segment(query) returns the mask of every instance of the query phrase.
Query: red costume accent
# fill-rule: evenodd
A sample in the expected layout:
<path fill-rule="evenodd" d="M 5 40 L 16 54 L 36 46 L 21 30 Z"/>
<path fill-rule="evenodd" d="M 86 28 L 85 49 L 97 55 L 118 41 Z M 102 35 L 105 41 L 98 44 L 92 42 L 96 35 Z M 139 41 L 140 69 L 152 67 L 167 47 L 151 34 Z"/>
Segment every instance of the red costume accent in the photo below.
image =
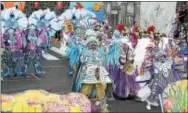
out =
<path fill-rule="evenodd" d="M 147 33 L 150 34 L 152 32 L 154 32 L 155 28 L 156 27 L 152 25 L 147 28 Z"/>
<path fill-rule="evenodd" d="M 117 26 L 117 30 L 121 31 L 124 30 L 125 30 L 125 25 L 123 24 L 118 24 Z"/>
<path fill-rule="evenodd" d="M 140 27 L 139 26 L 135 26 L 134 29 L 135 33 L 136 32 L 140 30 Z"/>
<path fill-rule="evenodd" d="M 82 4 L 78 2 L 77 2 L 75 7 L 77 8 L 75 9 L 80 9 L 84 8 Z"/>

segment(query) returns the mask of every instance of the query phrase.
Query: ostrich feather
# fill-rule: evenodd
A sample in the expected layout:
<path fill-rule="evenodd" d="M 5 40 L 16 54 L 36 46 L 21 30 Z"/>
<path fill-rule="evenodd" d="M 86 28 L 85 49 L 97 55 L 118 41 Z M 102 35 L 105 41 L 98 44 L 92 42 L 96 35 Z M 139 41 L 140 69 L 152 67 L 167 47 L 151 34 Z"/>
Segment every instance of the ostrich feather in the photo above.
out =
<path fill-rule="evenodd" d="M 38 20 L 40 20 L 41 15 L 42 17 L 43 11 L 41 9 L 39 10 L 34 12 L 30 15 L 29 20 L 29 25 L 34 24 L 32 25 L 37 25 Z"/>
<path fill-rule="evenodd" d="M 55 18 L 56 16 L 55 12 L 54 11 L 50 11 L 50 9 L 47 9 L 42 12 L 45 14 L 46 14 L 45 17 L 45 19 L 50 20 L 51 18 Z"/>
<path fill-rule="evenodd" d="M 2 22 L 2 27 L 13 27 L 14 26 L 15 27 L 20 27 L 22 29 L 26 29 L 28 24 L 28 21 L 25 15 L 26 14 L 21 13 L 23 12 L 14 8 L 8 8 L 10 9 L 6 9 L 2 11 L 2 20 L 1 18 Z M 13 26 L 12 26 L 10 26 L 9 21 L 11 18 L 15 19 L 13 20 L 14 22 Z M 14 17 L 12 17 L 11 16 L 13 13 Z"/>

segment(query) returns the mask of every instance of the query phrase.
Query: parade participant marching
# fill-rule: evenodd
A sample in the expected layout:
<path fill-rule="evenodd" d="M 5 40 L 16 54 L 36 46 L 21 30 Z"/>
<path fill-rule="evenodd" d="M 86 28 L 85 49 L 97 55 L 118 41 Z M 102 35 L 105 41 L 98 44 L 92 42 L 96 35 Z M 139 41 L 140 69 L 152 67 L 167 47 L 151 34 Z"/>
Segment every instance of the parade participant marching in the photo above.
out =
<path fill-rule="evenodd" d="M 107 69 L 110 74 L 112 80 L 115 81 L 117 70 L 118 72 L 118 68 L 120 53 L 120 47 L 121 39 L 125 38 L 124 37 L 122 33 L 121 32 L 125 29 L 125 25 L 121 24 L 119 24 L 115 30 L 112 36 L 111 42 L 108 46 L 108 52 L 106 57 L 107 61 L 106 60 L 107 64 Z"/>
<path fill-rule="evenodd" d="M 120 51 L 119 66 L 119 72 L 117 73 L 114 87 L 114 94 L 120 98 L 124 99 L 127 98 L 135 98 L 137 94 L 138 86 L 138 85 L 135 80 L 135 79 L 138 74 L 136 67 L 133 64 L 134 60 L 132 59 L 134 58 L 133 51 L 126 43 L 124 44 L 123 44 Z"/>
<path fill-rule="evenodd" d="M 85 34 L 86 38 L 86 48 L 84 52 L 82 52 L 80 59 L 81 62 L 81 66 L 79 70 L 76 78 L 73 85 L 73 91 L 80 92 L 91 98 L 92 98 L 98 102 L 96 103 L 101 103 L 101 101 L 104 101 L 106 93 L 105 94 L 106 90 L 107 84 L 111 82 L 108 76 L 108 73 L 105 68 L 103 64 L 104 60 L 105 62 L 105 57 L 100 55 L 99 48 L 99 41 L 97 38 L 97 36 L 94 30 L 90 29 L 88 29 Z"/>
<path fill-rule="evenodd" d="M 79 49 L 82 48 L 82 44 L 80 44 L 81 41 L 79 40 L 83 40 L 83 36 L 80 35 L 78 38 L 77 34 L 79 31 L 80 30 L 78 29 L 83 30 L 82 27 L 79 26 L 80 22 L 84 22 L 83 20 L 87 18 L 93 19 L 97 16 L 91 12 L 85 9 L 84 8 L 84 7 L 77 8 L 77 6 L 76 6 L 71 9 L 67 9 L 58 19 L 60 20 L 59 24 L 64 26 L 64 30 L 62 31 L 61 40 L 62 38 L 61 49 L 63 53 L 63 57 L 64 56 L 69 58 L 69 74 L 70 76 L 75 75 L 77 70 L 79 66 L 79 60 L 80 54 Z M 77 5 L 79 5 L 78 3 Z M 82 32 L 84 31 L 80 31 Z M 84 33 L 80 33 L 82 34 Z M 77 32 L 74 32 L 75 31 Z"/>
<path fill-rule="evenodd" d="M 14 8 L 9 8 L 11 9 L 6 9 L 2 11 L 2 17 L 1 22 L 2 20 L 2 26 L 4 30 L 3 37 L 3 47 L 5 50 L 2 56 L 4 66 L 3 69 L 3 76 L 5 77 L 9 77 L 12 73 L 11 68 L 13 71 L 14 76 L 22 75 L 22 73 L 21 71 L 23 67 L 24 63 L 24 55 L 23 51 L 24 45 L 24 38 L 23 31 L 27 28 L 28 22 L 26 17 L 21 11 Z"/>
<path fill-rule="evenodd" d="M 27 75 L 27 69 L 31 63 L 33 64 L 36 76 L 40 76 L 40 75 L 44 74 L 44 72 L 40 63 L 40 60 L 42 56 L 42 54 L 47 53 L 48 49 L 48 48 L 52 47 L 52 43 L 51 39 L 53 35 L 54 36 L 56 32 L 59 28 L 57 23 L 57 19 L 55 13 L 56 12 L 53 12 L 48 9 L 44 10 L 40 10 L 33 12 L 31 16 L 29 18 L 29 26 L 27 32 L 27 44 L 25 48 L 25 72 Z"/>

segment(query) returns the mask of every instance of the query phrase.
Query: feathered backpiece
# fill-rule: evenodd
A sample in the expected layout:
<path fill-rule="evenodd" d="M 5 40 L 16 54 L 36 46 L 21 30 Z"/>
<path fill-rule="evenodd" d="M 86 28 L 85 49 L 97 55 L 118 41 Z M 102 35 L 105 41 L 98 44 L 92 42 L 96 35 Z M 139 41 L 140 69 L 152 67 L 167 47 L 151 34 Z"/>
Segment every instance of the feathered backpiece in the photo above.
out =
<path fill-rule="evenodd" d="M 150 34 L 150 33 L 155 31 L 155 26 L 153 25 L 149 26 L 147 29 L 147 33 Z"/>
<path fill-rule="evenodd" d="M 34 25 L 36 26 L 39 31 L 46 30 L 44 31 L 48 32 L 49 36 L 50 37 L 54 35 L 59 28 L 58 23 L 55 12 L 54 11 L 50 11 L 50 9 L 45 9 L 47 10 L 40 10 L 33 12 L 31 16 L 29 18 L 29 25 L 33 24 Z"/>
<path fill-rule="evenodd" d="M 92 29 L 95 27 L 96 21 L 95 20 L 88 17 L 87 17 L 83 19 L 78 22 L 77 27 L 78 28 L 83 30 L 84 31 L 86 31 L 88 29 Z M 83 33 L 85 34 L 87 32 Z M 94 31 L 95 30 L 93 30 L 93 31 Z"/>
<path fill-rule="evenodd" d="M 68 9 L 58 17 L 58 24 L 60 29 L 64 28 L 62 29 L 64 29 L 66 24 L 66 20 L 70 20 L 74 27 L 74 29 L 78 28 L 81 29 L 78 27 L 83 26 L 81 27 L 85 28 L 85 26 L 88 26 L 92 24 L 87 25 L 89 24 L 87 24 L 89 22 L 86 22 L 86 24 L 85 23 L 84 21 L 87 21 L 88 18 L 91 22 L 91 20 L 93 21 L 97 21 L 96 19 L 96 15 L 92 12 L 89 11 L 82 7 L 83 8 L 77 8 L 75 7 L 71 9 Z"/>
<path fill-rule="evenodd" d="M 6 40 L 10 39 L 8 43 L 10 43 L 8 44 L 12 46 L 8 46 L 12 49 L 17 48 L 21 48 L 23 44 L 23 39 L 26 37 L 23 37 L 22 32 L 26 29 L 28 25 L 28 21 L 26 17 L 21 11 L 14 8 L 8 8 L 10 9 L 6 9 L 2 11 L 2 16 L 1 20 L 2 24 L 2 27 L 4 31 L 3 38 Z M 16 44 L 15 42 L 13 46 L 12 43 L 13 45 L 12 41 L 15 40 L 16 40 Z"/>
<path fill-rule="evenodd" d="M 64 12 L 58 17 L 58 21 L 59 29 L 63 29 L 64 31 L 65 25 L 65 24 L 67 21 L 68 20 L 72 22 L 73 14 L 72 13 L 72 9 L 66 9 L 68 10 L 64 10 L 66 11 Z"/>
<path fill-rule="evenodd" d="M 76 18 L 74 19 L 80 20 L 86 17 L 87 17 L 91 18 L 96 19 L 96 15 L 92 12 L 84 8 L 80 9 L 76 9 L 75 6 L 72 10 L 72 15 Z"/>
<path fill-rule="evenodd" d="M 10 9 L 6 9 L 1 12 L 2 16 L 1 20 L 2 24 L 2 27 L 6 30 L 11 29 L 15 29 L 19 28 L 22 29 L 26 29 L 28 24 L 27 17 L 26 19 L 25 13 L 24 15 L 21 11 L 14 8 L 8 8 Z"/>

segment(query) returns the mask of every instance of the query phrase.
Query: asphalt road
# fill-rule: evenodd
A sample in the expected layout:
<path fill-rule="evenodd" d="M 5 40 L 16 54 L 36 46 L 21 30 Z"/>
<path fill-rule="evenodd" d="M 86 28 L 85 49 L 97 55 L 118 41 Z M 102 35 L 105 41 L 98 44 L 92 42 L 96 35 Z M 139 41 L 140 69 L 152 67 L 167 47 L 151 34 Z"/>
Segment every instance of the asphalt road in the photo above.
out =
<path fill-rule="evenodd" d="M 10 94 L 19 92 L 30 89 L 41 89 L 45 90 L 50 88 L 52 93 L 56 93 L 61 94 L 70 92 L 71 87 L 72 83 L 72 77 L 68 76 L 68 61 L 64 58 L 60 57 L 62 56 L 56 53 L 57 52 L 50 51 L 49 53 L 59 58 L 61 60 L 54 60 L 56 61 L 43 59 L 42 60 L 41 62 L 44 67 L 44 70 L 46 73 L 38 79 L 33 78 L 29 77 L 22 77 L 5 79 L 5 80 L 1 82 L 1 89 L 3 94 Z M 160 107 L 153 107 L 151 111 L 146 110 L 146 104 L 145 102 L 141 102 L 130 100 L 108 100 L 108 108 L 110 112 L 156 112 L 160 113 Z M 30 70 L 32 73 L 32 68 Z"/>

